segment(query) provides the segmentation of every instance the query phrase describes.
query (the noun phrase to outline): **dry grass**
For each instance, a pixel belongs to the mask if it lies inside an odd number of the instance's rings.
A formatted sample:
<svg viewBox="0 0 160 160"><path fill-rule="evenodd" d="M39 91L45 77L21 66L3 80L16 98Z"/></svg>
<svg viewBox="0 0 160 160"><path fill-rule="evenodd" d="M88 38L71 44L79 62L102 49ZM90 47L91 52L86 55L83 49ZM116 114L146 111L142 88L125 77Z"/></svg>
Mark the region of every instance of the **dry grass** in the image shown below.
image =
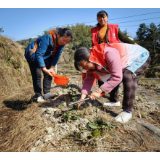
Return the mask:
<svg viewBox="0 0 160 160"><path fill-rule="evenodd" d="M0 64L1 62L0 69L0 96L4 96L10 92L12 92L16 89L18 89L30 83L31 81L29 68L24 56L24 50L20 45L5 37L1 36L0 37Z"/></svg>
<svg viewBox="0 0 160 160"><path fill-rule="evenodd" d="M9 98L4 101L3 102L1 109L0 107L1 133L0 147L0 151L5 152L25 152L30 150L38 139L44 132L45 127L41 120L42 109L37 105L39 104L30 101L30 95L28 94L24 95L24 92L23 94L19 94L19 96L14 96ZM30 89L30 92L28 89L28 92L32 93Z"/></svg>

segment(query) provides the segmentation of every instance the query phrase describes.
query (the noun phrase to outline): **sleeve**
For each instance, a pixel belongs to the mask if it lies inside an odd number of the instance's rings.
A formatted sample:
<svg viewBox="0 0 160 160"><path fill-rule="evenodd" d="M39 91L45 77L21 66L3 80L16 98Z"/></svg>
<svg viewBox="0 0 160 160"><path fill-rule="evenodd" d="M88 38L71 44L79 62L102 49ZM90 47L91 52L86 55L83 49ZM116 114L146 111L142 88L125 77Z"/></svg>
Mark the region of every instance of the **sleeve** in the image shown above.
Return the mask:
<svg viewBox="0 0 160 160"><path fill-rule="evenodd" d="M40 67L45 67L45 65L44 58L43 58L47 50L48 46L48 44L44 41L46 40L42 39L39 41L37 52L36 50L36 58L38 62Z"/></svg>
<svg viewBox="0 0 160 160"><path fill-rule="evenodd" d="M95 78L91 72L89 71L87 71L86 78L84 79L83 86L81 92L83 94L89 94L92 86L94 82Z"/></svg>
<svg viewBox="0 0 160 160"><path fill-rule="evenodd" d="M55 54L53 59L51 63L54 67L55 66L60 58L61 55L65 45L62 46L62 47L58 49L57 53Z"/></svg>
<svg viewBox="0 0 160 160"><path fill-rule="evenodd" d="M135 42L134 41L130 39L121 32L119 28L118 33L118 37L121 41L125 43L134 44Z"/></svg>
<svg viewBox="0 0 160 160"><path fill-rule="evenodd" d="M111 76L109 80L99 87L104 91L111 92L122 80L122 69L120 57L119 51L116 49L111 47L107 47L107 52L105 53L106 57L106 61L110 70L110 72Z"/></svg>

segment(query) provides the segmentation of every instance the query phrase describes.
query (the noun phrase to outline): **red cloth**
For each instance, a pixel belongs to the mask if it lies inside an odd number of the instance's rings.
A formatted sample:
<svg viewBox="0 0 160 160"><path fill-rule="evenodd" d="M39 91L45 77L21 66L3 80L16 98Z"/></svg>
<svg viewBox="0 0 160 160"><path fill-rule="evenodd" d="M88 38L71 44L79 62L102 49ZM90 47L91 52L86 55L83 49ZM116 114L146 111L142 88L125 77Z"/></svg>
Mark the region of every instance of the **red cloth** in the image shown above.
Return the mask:
<svg viewBox="0 0 160 160"><path fill-rule="evenodd" d="M120 43L120 41L118 37L118 25L114 24L107 24L109 28L108 33L108 37L109 43ZM92 41L93 45L97 45L99 42L99 27L95 27L91 29L92 37Z"/></svg>

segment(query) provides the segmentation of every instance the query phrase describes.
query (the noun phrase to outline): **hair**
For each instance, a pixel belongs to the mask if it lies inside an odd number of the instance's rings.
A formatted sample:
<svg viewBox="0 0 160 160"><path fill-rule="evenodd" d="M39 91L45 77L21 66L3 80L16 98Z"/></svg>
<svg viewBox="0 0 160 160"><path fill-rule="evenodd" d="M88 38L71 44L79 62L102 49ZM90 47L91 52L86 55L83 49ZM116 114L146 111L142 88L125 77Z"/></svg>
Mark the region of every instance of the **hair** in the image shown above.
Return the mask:
<svg viewBox="0 0 160 160"><path fill-rule="evenodd" d="M101 12L100 10L97 14L97 19L99 17L103 17L105 14L108 18L108 13L103 10ZM97 26L100 27L100 25L101 24L97 23Z"/></svg>
<svg viewBox="0 0 160 160"><path fill-rule="evenodd" d="M55 32L57 32L55 33L60 35L60 37L64 36L69 37L71 37L71 41L73 37L72 31L70 29L66 28L57 28Z"/></svg>
<svg viewBox="0 0 160 160"><path fill-rule="evenodd" d="M78 48L74 54L74 65L77 70L80 71L79 64L80 66L80 63L82 60L89 61L90 53L91 53L91 49L90 49L86 47L82 47Z"/></svg>

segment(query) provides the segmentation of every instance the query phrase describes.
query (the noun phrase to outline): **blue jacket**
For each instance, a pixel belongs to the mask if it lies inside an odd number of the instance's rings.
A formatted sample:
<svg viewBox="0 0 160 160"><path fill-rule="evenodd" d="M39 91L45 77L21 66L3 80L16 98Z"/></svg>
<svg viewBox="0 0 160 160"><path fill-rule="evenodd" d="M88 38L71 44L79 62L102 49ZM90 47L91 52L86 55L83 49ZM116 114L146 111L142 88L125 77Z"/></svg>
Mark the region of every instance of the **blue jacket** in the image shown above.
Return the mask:
<svg viewBox="0 0 160 160"><path fill-rule="evenodd" d="M36 41L30 43L27 47L25 51L25 57L28 62L37 62L39 63L39 67L45 67L45 63L44 60L50 57L51 59L51 65L55 66L57 63L61 55L65 45L61 46L59 46L56 48L56 52L53 52L55 48L55 46L53 44L52 38L51 34L50 34L39 37Z"/></svg>

